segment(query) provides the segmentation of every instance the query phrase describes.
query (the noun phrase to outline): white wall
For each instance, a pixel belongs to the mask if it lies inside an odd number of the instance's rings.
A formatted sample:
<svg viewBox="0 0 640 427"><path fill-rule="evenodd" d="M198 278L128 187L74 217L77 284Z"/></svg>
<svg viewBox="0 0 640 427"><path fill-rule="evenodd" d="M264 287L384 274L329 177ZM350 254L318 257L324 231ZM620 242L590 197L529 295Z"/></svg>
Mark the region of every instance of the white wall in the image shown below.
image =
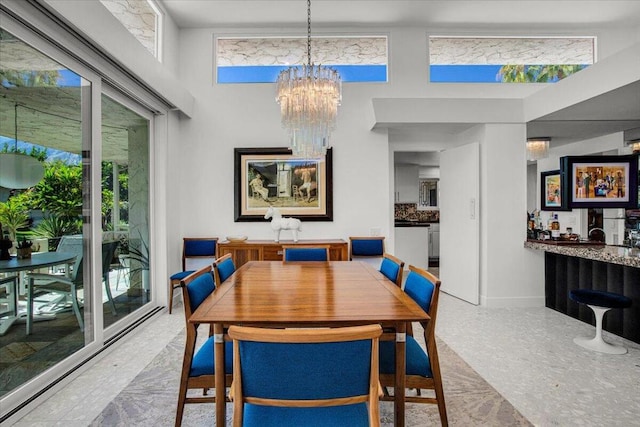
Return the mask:
<svg viewBox="0 0 640 427"><path fill-rule="evenodd" d="M526 124L487 124L485 128L481 146L481 289L481 304L492 307L515 306L532 306L544 304L544 283L526 272L533 265L527 258L527 250L523 246L526 236L526 154L525 150ZM514 145L513 140L522 142Z"/></svg>
<svg viewBox="0 0 640 427"><path fill-rule="evenodd" d="M187 235L210 234L220 236L243 234L253 239L272 238L272 231L266 222L254 223L234 223L234 158L233 151L235 147L284 147L288 145L285 132L280 125L279 108L274 99L275 86L271 84L219 85L213 83L213 32L209 30L183 30L181 37L181 75L190 92L198 94L194 117L181 123L181 140L176 150L176 163L180 165L178 205L186 207L180 211L182 234ZM363 91L364 86L374 89L382 85L345 85L336 130L333 135L334 158L333 188L334 222L303 222L301 238L345 238L351 235L369 235L371 228L380 228L383 235L390 236L390 185L388 171L388 148L386 132L373 132L369 130L367 112L370 108L370 91Z"/></svg>

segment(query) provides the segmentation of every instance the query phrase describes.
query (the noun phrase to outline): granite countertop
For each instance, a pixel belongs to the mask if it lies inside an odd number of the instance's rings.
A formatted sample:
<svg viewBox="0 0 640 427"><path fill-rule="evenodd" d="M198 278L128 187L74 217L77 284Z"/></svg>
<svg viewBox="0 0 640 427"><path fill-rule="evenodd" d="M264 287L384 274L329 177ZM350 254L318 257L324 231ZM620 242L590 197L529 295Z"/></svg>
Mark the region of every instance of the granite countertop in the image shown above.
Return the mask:
<svg viewBox="0 0 640 427"><path fill-rule="evenodd" d="M395 227L428 227L430 226L430 222L418 221L396 221L395 223Z"/></svg>
<svg viewBox="0 0 640 427"><path fill-rule="evenodd" d="M527 248L587 259L640 268L640 249L617 246L605 245L582 244L572 245L557 245L535 241L525 241L524 246Z"/></svg>

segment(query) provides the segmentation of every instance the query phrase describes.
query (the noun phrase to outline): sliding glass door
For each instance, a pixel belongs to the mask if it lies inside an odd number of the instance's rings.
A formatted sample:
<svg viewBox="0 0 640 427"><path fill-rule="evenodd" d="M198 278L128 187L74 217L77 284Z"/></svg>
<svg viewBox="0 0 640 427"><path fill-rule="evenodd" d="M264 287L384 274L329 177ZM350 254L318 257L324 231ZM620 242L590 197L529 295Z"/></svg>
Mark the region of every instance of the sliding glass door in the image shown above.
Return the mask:
<svg viewBox="0 0 640 427"><path fill-rule="evenodd" d="M150 265L149 250L149 154L150 120L103 93L101 101L102 109L102 211L103 247L103 265L105 292L103 294L103 324L106 328L120 321L150 301L151 291L149 276Z"/></svg>
<svg viewBox="0 0 640 427"><path fill-rule="evenodd" d="M134 323L157 308L149 273L152 259L150 186L151 174L150 148L153 144L153 114L104 82L98 74L2 14L0 37L0 250L10 245L5 261L0 259L0 420L87 360Z"/></svg>

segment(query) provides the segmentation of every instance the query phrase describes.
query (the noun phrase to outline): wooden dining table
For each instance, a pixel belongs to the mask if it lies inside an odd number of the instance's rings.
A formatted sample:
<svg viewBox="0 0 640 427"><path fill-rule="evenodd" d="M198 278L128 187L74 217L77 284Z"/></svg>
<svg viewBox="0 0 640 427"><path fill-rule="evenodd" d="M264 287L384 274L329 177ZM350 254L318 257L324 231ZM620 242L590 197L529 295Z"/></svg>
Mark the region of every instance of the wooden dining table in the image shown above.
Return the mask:
<svg viewBox="0 0 640 427"><path fill-rule="evenodd" d="M396 359L395 400L394 404L395 426L404 426L405 412L405 347L407 322L428 320L429 316L407 295L397 286L368 263L354 261L305 262L251 261L242 266L210 295L193 314L189 321L193 323L214 324L216 391L216 426L224 426L226 417L225 392L225 377L224 373L225 329L231 325L247 325L267 327L336 327L369 324L381 324L386 332L382 338L395 339Z"/></svg>

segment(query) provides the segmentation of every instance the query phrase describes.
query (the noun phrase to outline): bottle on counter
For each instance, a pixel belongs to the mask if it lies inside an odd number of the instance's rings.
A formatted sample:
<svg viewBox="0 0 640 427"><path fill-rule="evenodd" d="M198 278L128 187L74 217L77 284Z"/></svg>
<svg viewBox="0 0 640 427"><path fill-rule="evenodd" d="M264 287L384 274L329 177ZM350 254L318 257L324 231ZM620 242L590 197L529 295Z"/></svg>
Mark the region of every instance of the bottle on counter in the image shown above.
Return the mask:
<svg viewBox="0 0 640 427"><path fill-rule="evenodd" d="M550 235L551 233L552 227L552 223L555 215L552 211L551 213L547 220L546 229L549 233Z"/></svg>
<svg viewBox="0 0 640 427"><path fill-rule="evenodd" d="M527 238L530 239L535 239L535 226L534 213L532 212L529 214L527 211Z"/></svg>
<svg viewBox="0 0 640 427"><path fill-rule="evenodd" d="M559 240L560 238L560 225L557 214L553 214L551 222L551 228L550 226L551 232L551 236L553 240Z"/></svg>

